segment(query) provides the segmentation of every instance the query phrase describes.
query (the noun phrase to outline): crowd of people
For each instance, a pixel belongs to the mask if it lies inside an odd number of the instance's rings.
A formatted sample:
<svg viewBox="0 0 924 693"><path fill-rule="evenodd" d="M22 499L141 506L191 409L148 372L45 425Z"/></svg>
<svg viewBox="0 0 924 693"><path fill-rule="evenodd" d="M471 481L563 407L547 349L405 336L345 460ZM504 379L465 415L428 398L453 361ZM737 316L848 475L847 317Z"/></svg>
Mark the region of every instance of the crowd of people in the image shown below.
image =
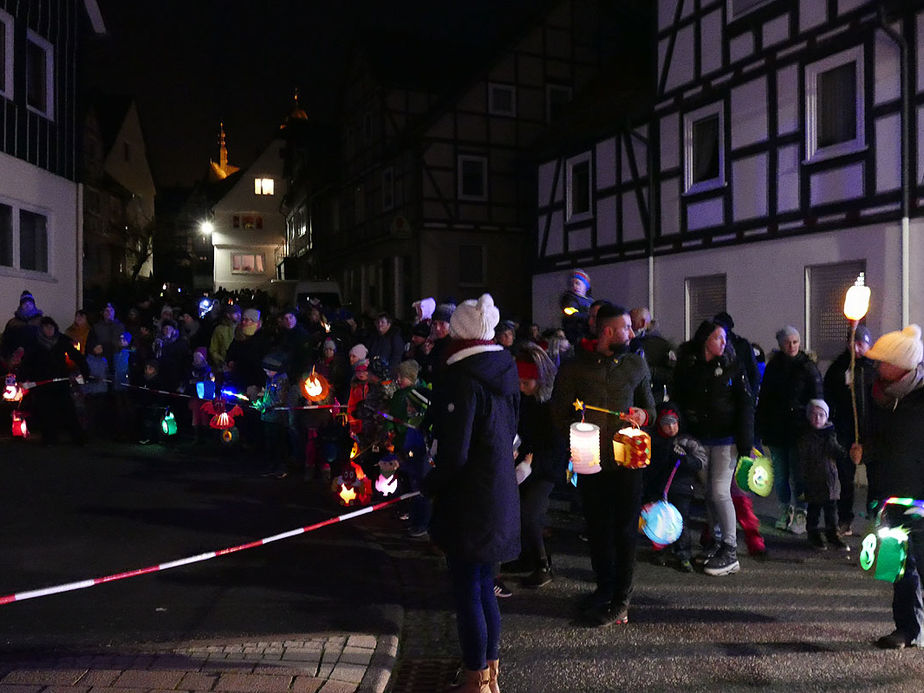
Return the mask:
<svg viewBox="0 0 924 693"><path fill-rule="evenodd" d="M230 302L153 310L150 304L129 307L124 324L110 302L94 322L81 310L63 334L27 290L3 333L0 355L6 371L22 381L49 382L29 395L28 409L44 442L55 443L58 429L68 430L76 443L109 430L142 442L154 440L163 409L172 408L200 443L208 440L210 414L197 384L207 382L248 402L238 421L242 443L265 451L266 475L329 479L347 444L393 452L412 488L424 491L409 507L409 535L429 538L446 553L456 606L468 691L497 690L500 617L496 599L511 594L500 576L520 575L521 586L538 589L553 579L553 563L544 540L545 517L554 488L565 488L571 424L583 418L601 430L600 472L578 475L575 503L581 507L596 587L579 605L588 626L628 623L642 503L668 497L685 519L679 539L655 553L659 563L719 578L739 572L738 526L751 556L759 560L768 553L749 492L733 480L739 458L763 452L772 462L779 513L775 529L805 536L808 548L844 550L844 537L853 534L856 464L868 465L868 512L874 513L888 495L924 499L924 464L914 419L924 404L921 330L913 325L875 339L862 323L849 331L844 350L822 376L794 326L783 325L770 355L734 331L734 319L725 311L699 324L692 339L677 346L658 332L649 310L591 298L589 275L574 271L562 296L562 324L546 328L502 318L490 295L460 303L427 297L413 304L415 319L404 326L383 312L357 322L349 312L311 304L268 312ZM881 647L924 645L924 613L918 569L924 559L924 526L912 519L905 572L895 588L895 632L879 640ZM651 436L651 464L640 470L619 463L609 442L626 425L642 428ZM707 517L695 552L690 507L701 488ZM309 398L301 384L314 372L330 385L323 398ZM102 426L113 410L123 426ZM77 397L67 376L82 375Z"/></svg>

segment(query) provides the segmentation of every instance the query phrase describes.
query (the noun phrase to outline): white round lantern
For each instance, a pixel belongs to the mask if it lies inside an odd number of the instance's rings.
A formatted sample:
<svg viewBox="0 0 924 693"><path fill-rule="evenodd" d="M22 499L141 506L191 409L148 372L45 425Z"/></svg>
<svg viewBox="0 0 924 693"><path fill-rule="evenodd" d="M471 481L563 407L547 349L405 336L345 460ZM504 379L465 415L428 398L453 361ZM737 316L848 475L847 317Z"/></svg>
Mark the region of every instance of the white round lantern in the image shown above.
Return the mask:
<svg viewBox="0 0 924 693"><path fill-rule="evenodd" d="M597 425L581 421L571 424L570 433L571 458L574 474L594 474L601 471L600 460L600 429Z"/></svg>

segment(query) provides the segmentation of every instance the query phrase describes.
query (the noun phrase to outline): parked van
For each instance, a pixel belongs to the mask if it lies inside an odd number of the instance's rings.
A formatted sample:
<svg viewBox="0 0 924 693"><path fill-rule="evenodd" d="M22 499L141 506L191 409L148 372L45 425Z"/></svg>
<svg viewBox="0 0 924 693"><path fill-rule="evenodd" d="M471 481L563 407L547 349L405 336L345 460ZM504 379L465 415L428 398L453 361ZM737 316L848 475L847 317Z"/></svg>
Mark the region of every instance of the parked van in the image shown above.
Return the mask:
<svg viewBox="0 0 924 693"><path fill-rule="evenodd" d="M270 294L280 307L293 306L300 309L304 308L310 300L319 300L327 310L340 308L342 304L342 296L339 285L336 281L310 281L273 279L261 288Z"/></svg>

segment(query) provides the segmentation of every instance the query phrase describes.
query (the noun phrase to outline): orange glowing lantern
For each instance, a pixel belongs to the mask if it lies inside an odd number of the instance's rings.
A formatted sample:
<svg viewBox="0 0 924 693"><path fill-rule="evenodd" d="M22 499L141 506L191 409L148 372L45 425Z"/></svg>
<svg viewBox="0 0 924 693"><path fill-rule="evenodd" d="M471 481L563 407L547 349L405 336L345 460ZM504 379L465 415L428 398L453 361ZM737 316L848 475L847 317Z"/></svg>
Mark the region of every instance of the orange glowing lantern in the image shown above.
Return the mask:
<svg viewBox="0 0 924 693"><path fill-rule="evenodd" d="M237 427L233 427L222 430L221 435L221 440L223 444L227 445L231 445L237 442L239 438L239 431Z"/></svg>
<svg viewBox="0 0 924 693"><path fill-rule="evenodd" d="M340 500L343 505L348 505L353 502L356 498L356 493L352 487L347 487L341 483L341 489L339 495Z"/></svg>
<svg viewBox="0 0 924 693"><path fill-rule="evenodd" d="M651 440L649 434L638 428L628 427L620 430L613 436L614 459L618 465L634 469L639 469L649 466L651 454Z"/></svg>
<svg viewBox="0 0 924 693"><path fill-rule="evenodd" d="M326 378L319 374L313 369L311 373L301 382L301 392L306 399L311 402L319 402L325 399L328 395L330 391L330 386Z"/></svg>
<svg viewBox="0 0 924 693"><path fill-rule="evenodd" d="M238 405L234 405L229 411L225 409L226 406L223 400L218 399L213 401L207 401L201 407L201 411L212 416L209 424L211 428L221 430L227 430L233 428L235 424L234 418L243 415L243 411Z"/></svg>
<svg viewBox="0 0 924 693"><path fill-rule="evenodd" d="M22 413L18 411L14 411L12 415L12 434L16 437L29 438L29 433L26 420Z"/></svg>
<svg viewBox="0 0 924 693"><path fill-rule="evenodd" d="M339 502L344 506L366 504L372 499L372 483L358 464L351 462L350 467L332 481L332 488L336 494Z"/></svg>

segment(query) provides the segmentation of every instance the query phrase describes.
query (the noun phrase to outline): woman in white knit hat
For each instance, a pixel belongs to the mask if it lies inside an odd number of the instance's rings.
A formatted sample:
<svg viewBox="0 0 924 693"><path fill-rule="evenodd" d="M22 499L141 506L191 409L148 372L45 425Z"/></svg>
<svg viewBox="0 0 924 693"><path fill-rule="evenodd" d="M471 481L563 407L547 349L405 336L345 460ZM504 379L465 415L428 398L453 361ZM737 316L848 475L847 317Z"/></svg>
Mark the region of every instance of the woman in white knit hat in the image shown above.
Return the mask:
<svg viewBox="0 0 924 693"><path fill-rule="evenodd" d="M879 338L867 353L867 357L877 362L877 377L873 386L872 434L869 441L853 457L866 463L869 477L869 500L871 506L877 506L890 497L924 499L924 404L924 346L919 325L912 324L899 331L888 333ZM886 649L900 649L906 647L924 647L924 602L922 598L921 574L924 569L924 516L904 514L907 508L889 505L885 516L896 525L903 525L909 533L904 575L893 585L892 607L895 630L877 641L877 646Z"/></svg>

